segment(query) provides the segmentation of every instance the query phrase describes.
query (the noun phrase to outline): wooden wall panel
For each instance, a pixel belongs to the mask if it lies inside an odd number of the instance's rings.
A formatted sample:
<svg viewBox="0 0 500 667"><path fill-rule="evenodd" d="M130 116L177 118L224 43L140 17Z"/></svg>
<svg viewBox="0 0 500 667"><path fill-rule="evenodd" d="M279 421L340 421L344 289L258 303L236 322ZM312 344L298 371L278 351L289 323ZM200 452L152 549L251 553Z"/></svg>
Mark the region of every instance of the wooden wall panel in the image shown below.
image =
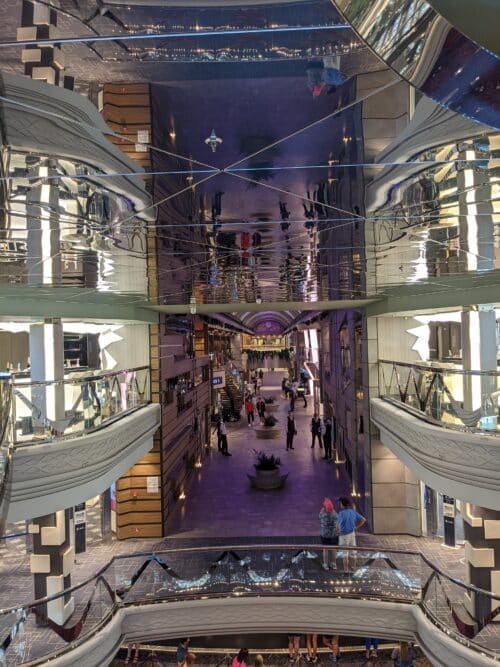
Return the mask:
<svg viewBox="0 0 500 667"><path fill-rule="evenodd" d="M118 539L161 537L163 530L161 494L161 429L155 434L153 449L119 479L116 485L116 515L117 535ZM149 84L105 84L103 91L102 102L103 106L102 111L104 119L115 132L122 134L131 141L110 136L110 140L141 168L151 172L151 160L150 151L140 152L136 150L137 134L138 130L147 130L151 139L151 115ZM159 352L159 332L158 325L150 325L150 336L151 396L154 403L160 401ZM154 230L149 229L147 238L148 256L148 290L150 298L155 298L157 294L156 239ZM158 477L158 493L147 493L147 477ZM151 181L151 176L144 176L146 182Z"/></svg>

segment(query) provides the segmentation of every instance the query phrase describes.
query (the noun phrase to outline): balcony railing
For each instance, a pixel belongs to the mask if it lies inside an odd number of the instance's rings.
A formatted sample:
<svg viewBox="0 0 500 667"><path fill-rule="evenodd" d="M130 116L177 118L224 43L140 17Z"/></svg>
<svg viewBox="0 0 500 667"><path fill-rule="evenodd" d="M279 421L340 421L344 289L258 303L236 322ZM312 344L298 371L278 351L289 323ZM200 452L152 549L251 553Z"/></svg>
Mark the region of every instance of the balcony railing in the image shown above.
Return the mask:
<svg viewBox="0 0 500 667"><path fill-rule="evenodd" d="M363 548L328 548L339 569L326 571L322 567L322 545L246 545L176 549L115 557L93 577L56 595L0 611L0 648L4 649L3 664L7 667L27 663L36 665L73 649L90 638L110 621L120 608L171 601L207 599L211 597L296 596L342 598L383 601L418 606L429 620L449 637L473 650L497 659L500 634L498 624L492 623L500 611L500 598L455 580L437 569L419 552L386 551L381 552ZM74 597L76 611L64 627L50 620L50 602L70 595ZM465 595L475 601L476 608L485 610L479 618L465 620L461 609ZM355 571L349 574L341 571L343 556L357 557Z"/></svg>
<svg viewBox="0 0 500 667"><path fill-rule="evenodd" d="M8 437L12 399L12 390L11 383L9 378L2 378L0 381L0 536L3 535L5 516L6 518L5 495L5 491L7 484L11 462L13 445L11 437Z"/></svg>
<svg viewBox="0 0 500 667"><path fill-rule="evenodd" d="M383 360L379 362L379 391L381 397L417 414L423 413L426 419L443 427L465 431L478 432L499 433L500 373L496 371L468 371L421 364L416 364Z"/></svg>
<svg viewBox="0 0 500 667"><path fill-rule="evenodd" d="M16 445L30 444L61 438L76 437L100 428L136 409L149 403L150 395L149 366L82 376L77 378L73 375L61 381L37 382L17 380L12 381L12 408L13 437Z"/></svg>

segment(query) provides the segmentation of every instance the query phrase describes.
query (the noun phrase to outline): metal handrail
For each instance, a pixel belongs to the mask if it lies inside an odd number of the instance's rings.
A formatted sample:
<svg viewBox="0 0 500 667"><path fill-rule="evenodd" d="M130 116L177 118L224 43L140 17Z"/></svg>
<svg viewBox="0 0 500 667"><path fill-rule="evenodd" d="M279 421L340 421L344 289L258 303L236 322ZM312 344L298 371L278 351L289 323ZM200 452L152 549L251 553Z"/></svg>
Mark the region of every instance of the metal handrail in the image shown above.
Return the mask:
<svg viewBox="0 0 500 667"><path fill-rule="evenodd" d="M0 536L3 534L7 516L5 498L5 491L7 487L12 464L13 450L14 448L13 437L6 443L7 431L10 421L12 401L12 385L10 380L5 380L8 387L6 398L6 403L2 407L3 420L0 426L0 449L5 449L5 455L4 472L0 480Z"/></svg>
<svg viewBox="0 0 500 667"><path fill-rule="evenodd" d="M380 359L378 363L381 364L390 364L394 366L401 366L409 368L415 368L420 370L429 371L457 374L458 375L479 375L492 376L496 377L500 376L500 371L472 370L456 369L435 365L430 365L431 364L438 364L442 362L430 361L428 365L421 363L404 362Z"/></svg>
<svg viewBox="0 0 500 667"><path fill-rule="evenodd" d="M107 563L94 574L81 582L71 587L52 595L41 598L24 605L18 605L4 609L0 609L0 616L50 602L70 594L103 576L106 571L117 561L135 558L151 558L157 556L172 554L207 553L226 551L248 551L253 550L257 551L287 549L296 551L325 549L330 550L337 550L370 553L383 553L418 557L432 570L441 577L471 593L483 595L500 603L500 596L461 581L445 573L437 567L420 552L391 549L384 549L376 547L364 547L330 546L317 543L281 544L240 544L224 544L212 546L201 546L164 549L157 551L148 551L114 555Z"/></svg>
<svg viewBox="0 0 500 667"><path fill-rule="evenodd" d="M98 374L94 375L90 373L84 377L68 378L64 378L63 380L41 381L15 382L15 374L13 374L14 379L13 386L18 387L40 386L64 384L84 384L89 382L103 379L128 373L136 372L144 370L149 370L149 366L141 366L133 368L114 371L102 372Z"/></svg>

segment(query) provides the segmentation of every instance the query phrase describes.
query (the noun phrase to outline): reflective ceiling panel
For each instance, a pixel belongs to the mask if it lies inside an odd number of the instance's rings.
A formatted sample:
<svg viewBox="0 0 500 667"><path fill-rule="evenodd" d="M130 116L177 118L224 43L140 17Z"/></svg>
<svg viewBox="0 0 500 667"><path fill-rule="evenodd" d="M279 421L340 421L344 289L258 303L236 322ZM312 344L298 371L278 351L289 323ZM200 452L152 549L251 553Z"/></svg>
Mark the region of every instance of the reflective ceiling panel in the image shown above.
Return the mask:
<svg viewBox="0 0 500 667"><path fill-rule="evenodd" d="M80 287L148 299L147 264L156 263L159 292L149 299L156 305L219 303L257 304L299 302L380 297L400 286L418 284L430 292L439 288L442 276L475 275L498 270L499 159L498 102L491 86L498 64L485 50L464 48L461 36L420 0L374 3L338 1L341 14L329 0L284 0L280 2L179 2L174 7L151 1L61 0L37 4L54 8L66 76L75 78L75 93L19 78L33 43L14 44L22 13L22 2L10 2L0 33L3 81L0 99L3 121L2 178L2 221L0 225L0 282ZM108 129L97 111L102 84L150 83L151 129L147 180L136 163L121 153L115 144L139 141L132 130L117 123ZM282 331L299 316L299 311L249 312L237 315L248 328ZM465 85L475 71L478 84ZM401 11L398 20L391 11L397 6Z"/></svg>

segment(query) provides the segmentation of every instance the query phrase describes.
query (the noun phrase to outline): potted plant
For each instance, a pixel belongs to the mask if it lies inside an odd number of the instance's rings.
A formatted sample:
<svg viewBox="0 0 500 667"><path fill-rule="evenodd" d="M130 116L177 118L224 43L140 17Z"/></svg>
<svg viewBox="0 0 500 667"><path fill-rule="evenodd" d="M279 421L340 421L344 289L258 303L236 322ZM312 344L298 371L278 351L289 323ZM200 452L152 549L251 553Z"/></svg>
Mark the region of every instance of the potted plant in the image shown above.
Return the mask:
<svg viewBox="0 0 500 667"><path fill-rule="evenodd" d="M279 438L281 434L281 430L278 425L277 427L278 421L274 415L266 415L263 424L255 428L255 432L258 438L263 439L275 439Z"/></svg>
<svg viewBox="0 0 500 667"><path fill-rule="evenodd" d="M258 451L254 449L256 460L254 464L255 474L247 473L253 487L263 490L277 489L282 487L289 473L283 473L280 468L281 463L280 459L273 454L268 454L262 451Z"/></svg>
<svg viewBox="0 0 500 667"><path fill-rule="evenodd" d="M275 412L279 409L279 405L275 402L275 398L271 396L267 397L264 397L265 409L267 413L273 413Z"/></svg>

